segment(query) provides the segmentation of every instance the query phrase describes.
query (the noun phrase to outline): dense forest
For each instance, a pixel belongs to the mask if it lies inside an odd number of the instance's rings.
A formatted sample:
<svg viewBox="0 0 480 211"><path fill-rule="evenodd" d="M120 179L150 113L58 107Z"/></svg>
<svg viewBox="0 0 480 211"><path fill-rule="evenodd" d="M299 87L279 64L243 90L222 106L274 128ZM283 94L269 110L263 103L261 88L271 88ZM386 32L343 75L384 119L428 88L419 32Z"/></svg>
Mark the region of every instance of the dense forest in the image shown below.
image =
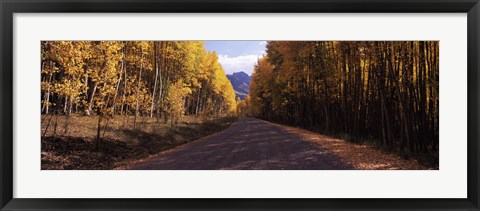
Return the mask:
<svg viewBox="0 0 480 211"><path fill-rule="evenodd" d="M396 150L406 156L430 155L438 160L439 134L439 41L433 41L281 41L268 41L267 46L267 54L259 60L254 70L249 97L239 105L242 115L251 115L264 119L302 127L329 134L340 134L357 141L367 141L378 146Z"/></svg>
<svg viewBox="0 0 480 211"><path fill-rule="evenodd" d="M184 115L190 115L198 118L205 117L215 117L233 115L236 110L235 93L222 68L215 52L206 52L203 42L193 41L42 41L41 46L41 97L42 125L46 125L43 135L47 132L52 120L52 116L65 115L67 119L64 131L68 130L68 117L74 114L90 116L98 116L98 124L97 143L102 129L114 115L133 116L133 128L138 127L136 117L140 116L161 119L174 125Z"/></svg>

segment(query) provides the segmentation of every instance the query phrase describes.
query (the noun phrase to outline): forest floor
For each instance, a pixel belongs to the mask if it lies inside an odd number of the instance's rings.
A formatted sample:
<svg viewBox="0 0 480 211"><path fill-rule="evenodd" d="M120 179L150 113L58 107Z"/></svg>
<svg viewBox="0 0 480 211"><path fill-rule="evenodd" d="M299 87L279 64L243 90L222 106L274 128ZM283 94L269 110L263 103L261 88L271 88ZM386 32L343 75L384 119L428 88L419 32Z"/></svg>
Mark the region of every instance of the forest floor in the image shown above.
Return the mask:
<svg viewBox="0 0 480 211"><path fill-rule="evenodd" d="M381 170L410 170L431 169L420 164L415 160L406 160L393 153L386 152L369 146L351 143L344 140L293 127L286 126L252 118L241 118L225 130L218 132L177 148L162 152L132 166L128 169L144 169L193 170L197 169L204 170L234 169L243 170L255 169L260 170L346 170L350 169Z"/></svg>
<svg viewBox="0 0 480 211"><path fill-rule="evenodd" d="M414 159L405 159L396 153L377 148L367 144L357 143L353 143L340 138L321 134L300 128L282 125L275 123L267 122L270 124L280 126L290 133L294 133L305 139L318 144L335 154L344 162L354 167L354 169L367 170L438 170L438 167L433 168L429 166L426 166Z"/></svg>
<svg viewBox="0 0 480 211"><path fill-rule="evenodd" d="M42 136L50 119L50 124L47 131L42 139L41 146L41 170L86 169L90 170L123 168L157 153L179 146L208 135L222 130L228 127L234 122L236 118L224 118L205 120L201 121L194 117L186 116L172 129L169 124L165 124L162 120L158 121L154 118L144 117L137 117L135 130L133 124L134 117L122 116L116 116L108 120L108 124L102 132L102 137L97 150L96 145L96 139L98 116L86 116L72 115L68 121L69 123L66 132L65 127L67 118L64 116L53 117L47 116L42 116ZM57 127L55 131L55 119Z"/></svg>

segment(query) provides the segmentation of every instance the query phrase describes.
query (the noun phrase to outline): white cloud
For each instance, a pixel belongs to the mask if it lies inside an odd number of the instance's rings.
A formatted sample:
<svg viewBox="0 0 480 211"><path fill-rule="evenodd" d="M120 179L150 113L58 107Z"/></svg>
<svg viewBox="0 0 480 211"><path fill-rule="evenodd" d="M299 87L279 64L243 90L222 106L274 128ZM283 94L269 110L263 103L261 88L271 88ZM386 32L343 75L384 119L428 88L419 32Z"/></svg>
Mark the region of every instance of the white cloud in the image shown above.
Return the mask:
<svg viewBox="0 0 480 211"><path fill-rule="evenodd" d="M230 57L227 55L218 55L219 59L219 62L222 66L226 73L227 74L231 74L235 72L239 72L242 71L250 75L252 74L255 65L258 59L258 58L262 57L261 53L260 55L243 55L235 57Z"/></svg>
<svg viewBox="0 0 480 211"><path fill-rule="evenodd" d="M259 45L263 45L264 46L268 43L266 41L262 41L257 44Z"/></svg>

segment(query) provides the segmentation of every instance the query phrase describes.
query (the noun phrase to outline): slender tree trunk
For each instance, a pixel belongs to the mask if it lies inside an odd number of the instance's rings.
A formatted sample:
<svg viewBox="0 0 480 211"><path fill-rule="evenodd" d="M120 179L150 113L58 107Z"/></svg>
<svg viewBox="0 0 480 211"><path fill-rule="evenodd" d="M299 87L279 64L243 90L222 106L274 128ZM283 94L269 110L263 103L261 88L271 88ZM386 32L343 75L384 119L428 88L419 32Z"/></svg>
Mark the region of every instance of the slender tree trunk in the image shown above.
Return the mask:
<svg viewBox="0 0 480 211"><path fill-rule="evenodd" d="M91 115L91 112L93 105L94 96L96 92L97 87L97 83L95 82L93 90L90 96L88 108L86 111L86 115L89 116Z"/></svg>
<svg viewBox="0 0 480 211"><path fill-rule="evenodd" d="M68 96L64 98L64 99L63 114L67 115L67 106L69 97Z"/></svg>
<svg viewBox="0 0 480 211"><path fill-rule="evenodd" d="M123 79L124 87L122 99L121 114L128 115L127 113L127 109L125 108L124 110L124 107L128 107L124 104L126 104L125 100L126 98L127 82L127 73L128 69L129 68L125 67L124 76L124 81ZM125 53L126 55L126 50Z"/></svg>
<svg viewBox="0 0 480 211"><path fill-rule="evenodd" d="M140 64L140 68L139 77L137 82L136 99L136 107L135 112L134 123L133 128L136 128L136 123L137 117L139 113L139 100L140 84L142 76L143 67L143 63ZM143 61L143 52L142 55L141 61Z"/></svg>
<svg viewBox="0 0 480 211"><path fill-rule="evenodd" d="M123 72L126 70L124 70L125 60L125 54L123 49L122 51L121 69L121 70L118 77L118 81L116 86L116 90L113 99L113 114L115 114L116 109L116 105L118 93L120 85L120 83L122 79ZM125 48L125 46L124 46L121 48ZM123 105L122 106L123 108Z"/></svg>
<svg viewBox="0 0 480 211"><path fill-rule="evenodd" d="M203 87L202 86L199 90L197 98L195 113L195 116L198 116L199 112L200 99L202 98L200 98L202 90Z"/></svg>
<svg viewBox="0 0 480 211"><path fill-rule="evenodd" d="M48 81L49 87L48 86L47 92L44 99L44 103L42 108L42 112L45 111L45 114L48 114L49 110L49 105L50 95L51 87L50 89L51 82L53 75L54 74L50 74Z"/></svg>
<svg viewBox="0 0 480 211"><path fill-rule="evenodd" d="M159 67L157 63L158 58L157 53L157 46L155 44L157 42L154 42L154 64L154 68L156 72L155 75L154 86L152 94L152 99L151 106L150 117L153 117L154 111L155 99L155 95L157 84L157 80L159 71Z"/></svg>

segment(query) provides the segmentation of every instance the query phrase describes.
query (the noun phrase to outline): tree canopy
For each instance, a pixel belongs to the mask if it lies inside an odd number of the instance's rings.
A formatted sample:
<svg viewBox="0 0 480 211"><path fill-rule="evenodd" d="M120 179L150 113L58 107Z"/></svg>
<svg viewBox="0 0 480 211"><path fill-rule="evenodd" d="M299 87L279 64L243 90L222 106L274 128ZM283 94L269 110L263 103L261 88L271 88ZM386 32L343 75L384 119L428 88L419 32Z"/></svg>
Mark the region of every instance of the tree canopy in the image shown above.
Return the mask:
<svg viewBox="0 0 480 211"><path fill-rule="evenodd" d="M102 120L115 115L122 115L135 116L134 127L136 126L136 117L140 115L161 118L172 121L172 126L182 115L193 115L206 117L232 115L236 110L236 104L234 91L222 67L219 63L216 53L206 51L203 42L195 41L45 41L40 44L42 48L41 71L42 114L52 113L70 115L74 113L99 116L98 128L100 132Z"/></svg>

